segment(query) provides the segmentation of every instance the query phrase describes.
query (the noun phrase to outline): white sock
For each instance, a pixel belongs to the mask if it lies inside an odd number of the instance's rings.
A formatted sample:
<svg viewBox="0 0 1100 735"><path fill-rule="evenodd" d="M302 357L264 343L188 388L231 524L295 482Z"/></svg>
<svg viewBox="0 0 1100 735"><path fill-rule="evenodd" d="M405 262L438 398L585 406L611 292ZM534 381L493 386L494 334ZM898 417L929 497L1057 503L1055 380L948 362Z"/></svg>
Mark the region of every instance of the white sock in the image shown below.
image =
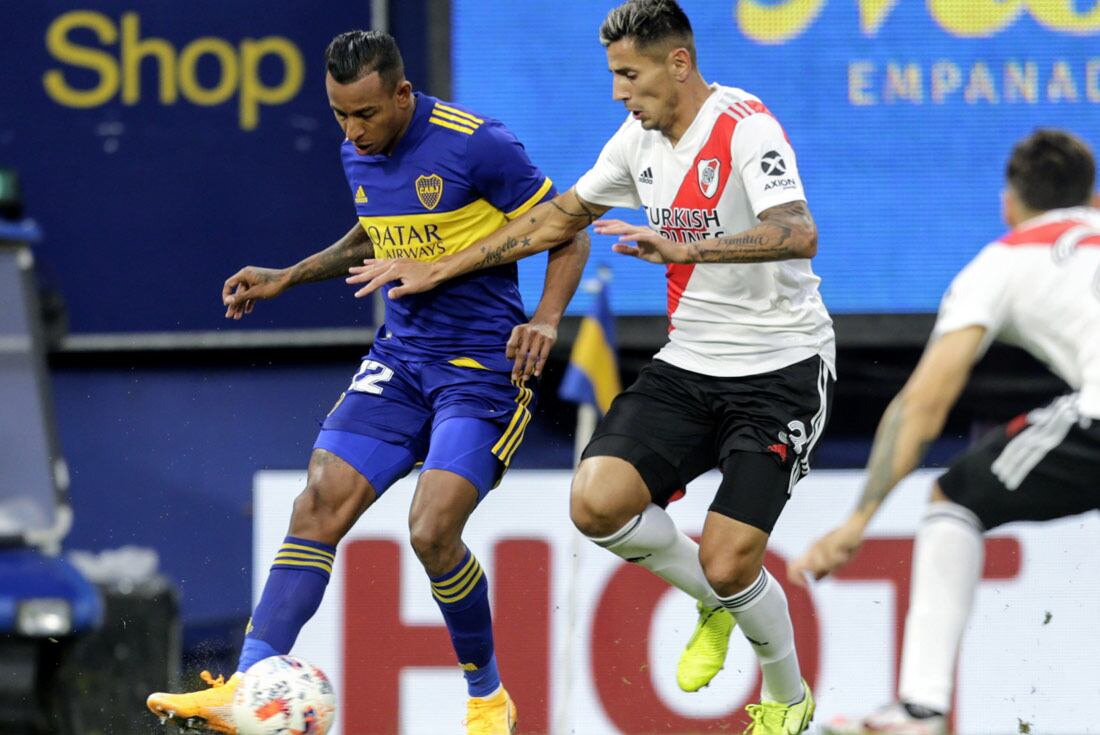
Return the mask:
<svg viewBox="0 0 1100 735"><path fill-rule="evenodd" d="M972 606L973 596L983 568L984 554L983 528L978 518L963 506L948 502L935 502L929 506L919 526L915 541L909 610L907 614L899 686L899 699L944 713L950 709L956 661L961 638Z"/></svg>
<svg viewBox="0 0 1100 735"><path fill-rule="evenodd" d="M802 679L794 643L794 633L784 590L764 568L758 579L748 588L732 596L718 599L735 617L739 628L752 645L761 665L763 676L763 699L794 705L803 699Z"/></svg>
<svg viewBox="0 0 1100 735"><path fill-rule="evenodd" d="M674 522L665 510L651 503L642 514L638 515L617 532L605 538L590 538L593 542L613 552L623 558L647 569L710 608L716 608L721 604L708 583L699 560L699 548L697 543L677 528Z"/></svg>

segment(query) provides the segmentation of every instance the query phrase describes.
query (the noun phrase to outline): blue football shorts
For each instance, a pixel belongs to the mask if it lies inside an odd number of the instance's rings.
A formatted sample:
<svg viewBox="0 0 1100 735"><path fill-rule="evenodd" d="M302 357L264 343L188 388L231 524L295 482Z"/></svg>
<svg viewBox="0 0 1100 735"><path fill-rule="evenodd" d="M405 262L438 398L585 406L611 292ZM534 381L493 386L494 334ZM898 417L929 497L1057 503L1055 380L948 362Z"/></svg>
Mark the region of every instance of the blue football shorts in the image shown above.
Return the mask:
<svg viewBox="0 0 1100 735"><path fill-rule="evenodd" d="M438 469L452 472L472 482L481 500L499 481L521 443L533 412L535 393L532 385L514 383L503 361L462 357L451 360L407 361L373 348L363 361L349 386L326 418L314 446L337 455L361 473L379 495L421 461L425 470Z"/></svg>

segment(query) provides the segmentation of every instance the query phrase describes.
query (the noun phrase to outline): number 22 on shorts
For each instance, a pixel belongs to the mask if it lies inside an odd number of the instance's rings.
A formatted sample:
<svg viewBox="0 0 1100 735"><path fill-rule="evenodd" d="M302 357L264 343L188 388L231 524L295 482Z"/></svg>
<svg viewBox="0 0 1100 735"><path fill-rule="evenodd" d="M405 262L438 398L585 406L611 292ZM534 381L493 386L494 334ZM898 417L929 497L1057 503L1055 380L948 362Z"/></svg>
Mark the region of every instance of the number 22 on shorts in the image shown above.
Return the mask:
<svg viewBox="0 0 1100 735"><path fill-rule="evenodd" d="M394 370L374 360L367 359L362 362L359 370L353 378L348 390L358 392L380 395L383 391L382 384L387 382L394 376Z"/></svg>

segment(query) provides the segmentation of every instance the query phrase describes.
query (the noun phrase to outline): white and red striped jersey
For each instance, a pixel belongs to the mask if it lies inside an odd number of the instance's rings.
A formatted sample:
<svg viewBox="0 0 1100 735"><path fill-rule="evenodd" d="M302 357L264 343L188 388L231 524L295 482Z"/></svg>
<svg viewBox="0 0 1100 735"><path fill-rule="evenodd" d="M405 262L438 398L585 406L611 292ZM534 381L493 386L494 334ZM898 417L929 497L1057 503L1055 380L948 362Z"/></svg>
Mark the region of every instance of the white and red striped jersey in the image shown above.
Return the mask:
<svg viewBox="0 0 1100 735"><path fill-rule="evenodd" d="M594 167L581 177L574 188L582 200L609 207L644 208L649 226L670 239L686 242L740 233L759 224L758 214L772 207L805 199L794 152L778 122L759 99L742 90L715 84L712 92L675 148L661 132L644 130L639 121L629 117L603 149ZM684 369L711 376L730 377L770 372L818 354L835 374L835 348L832 323L818 291L819 280L806 258L753 264L714 263L666 265L669 341L655 357Z"/></svg>
<svg viewBox="0 0 1100 735"><path fill-rule="evenodd" d="M1077 391L1079 412L1086 417L1100 418L1100 210L1081 207L1053 210L1024 223L986 247L956 276L942 301L932 339L969 326L984 326L987 330L983 351L995 339L1024 348Z"/></svg>

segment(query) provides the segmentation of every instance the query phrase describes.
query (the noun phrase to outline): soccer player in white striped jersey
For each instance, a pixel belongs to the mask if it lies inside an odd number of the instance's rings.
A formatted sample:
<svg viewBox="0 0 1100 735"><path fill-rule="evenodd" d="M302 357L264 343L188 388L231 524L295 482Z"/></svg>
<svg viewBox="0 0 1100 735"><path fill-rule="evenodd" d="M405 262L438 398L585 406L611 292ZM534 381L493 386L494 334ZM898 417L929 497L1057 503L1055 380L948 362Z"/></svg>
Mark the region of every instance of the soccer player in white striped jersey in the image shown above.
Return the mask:
<svg viewBox="0 0 1100 735"><path fill-rule="evenodd" d="M692 692L708 684L723 666L734 621L753 647L764 673L761 702L748 707L754 735L792 735L806 731L814 712L813 696L801 675L786 595L762 564L769 535L796 482L809 471L812 454L826 424L834 371L834 333L810 261L817 251L817 235L792 148L781 125L760 99L738 88L707 83L700 74L690 21L674 0L631 0L610 11L599 31L613 79L612 94L630 113L589 170L569 191L536 208L467 251L429 263L374 261L352 271L361 296L397 279L389 298L422 291L457 275L549 249L595 221L597 232L620 236L614 251L667 267L670 339L634 384L616 398L585 451L571 490L571 517L579 529L599 545L665 579L697 600L700 619L676 671L679 687ZM677 528L664 508L694 478L716 466L723 474L698 544ZM648 227L597 219L613 207L644 208Z"/></svg>
<svg viewBox="0 0 1100 735"><path fill-rule="evenodd" d="M909 380L882 417L871 452L863 494L851 516L788 566L790 580L804 585L806 573L820 579L849 561L859 548L866 526L894 486L920 464L925 448L940 435L948 413L967 382L972 367L994 339L1022 347L1066 381L1074 392L991 431L955 460L932 488L931 501L917 531L913 562L911 600L906 622L897 701L863 718L837 718L825 731L837 735L888 733L892 735L945 735L953 688L953 679L960 642L983 566L983 533L1007 522L1051 520L1100 508L1100 291L1100 210L1091 207L1096 167L1086 143L1063 131L1039 130L1015 146L1008 164L1002 212L1012 231L987 246L958 274L943 300L929 345Z"/></svg>

